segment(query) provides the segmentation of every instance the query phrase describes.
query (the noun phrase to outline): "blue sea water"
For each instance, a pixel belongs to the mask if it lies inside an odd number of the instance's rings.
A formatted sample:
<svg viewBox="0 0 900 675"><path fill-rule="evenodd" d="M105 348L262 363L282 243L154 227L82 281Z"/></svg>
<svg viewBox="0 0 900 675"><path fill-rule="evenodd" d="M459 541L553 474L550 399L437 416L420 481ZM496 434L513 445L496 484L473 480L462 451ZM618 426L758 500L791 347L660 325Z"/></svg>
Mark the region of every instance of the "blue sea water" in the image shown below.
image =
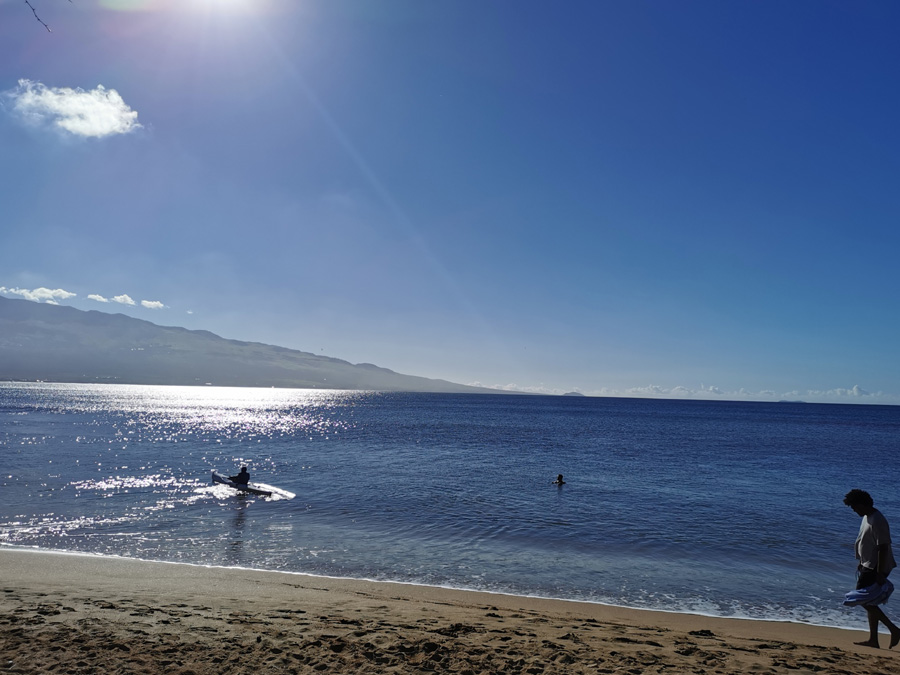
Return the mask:
<svg viewBox="0 0 900 675"><path fill-rule="evenodd" d="M446 395L232 388L0 383L0 544L210 565L406 582L722 616L795 621L842 627L864 628L864 612L840 606L844 593L854 586L853 545L859 522L841 498L853 486L870 490L878 506L900 531L900 502L896 488L900 471L900 411L899 407L490 395ZM296 493L294 500L248 496L209 482L211 469L233 474L245 462L254 479ZM558 472L565 474L565 486L551 485Z"/></svg>

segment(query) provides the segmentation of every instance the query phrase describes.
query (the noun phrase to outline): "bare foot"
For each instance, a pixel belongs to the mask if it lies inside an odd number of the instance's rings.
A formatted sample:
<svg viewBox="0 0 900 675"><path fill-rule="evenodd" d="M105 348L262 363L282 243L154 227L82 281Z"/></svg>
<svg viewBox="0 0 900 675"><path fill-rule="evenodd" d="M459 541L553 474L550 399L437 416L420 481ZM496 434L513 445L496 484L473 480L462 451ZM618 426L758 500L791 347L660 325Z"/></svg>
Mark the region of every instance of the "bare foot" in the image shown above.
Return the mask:
<svg viewBox="0 0 900 675"><path fill-rule="evenodd" d="M869 640L865 640L867 641L854 642L855 645L871 647L875 648L879 648L880 646L877 640L875 641ZM898 640L900 640L900 636L898 636ZM892 639L893 642L893 636Z"/></svg>
<svg viewBox="0 0 900 675"><path fill-rule="evenodd" d="M890 642L889 649L891 649L899 643L900 643L900 631L891 634L891 638Z"/></svg>

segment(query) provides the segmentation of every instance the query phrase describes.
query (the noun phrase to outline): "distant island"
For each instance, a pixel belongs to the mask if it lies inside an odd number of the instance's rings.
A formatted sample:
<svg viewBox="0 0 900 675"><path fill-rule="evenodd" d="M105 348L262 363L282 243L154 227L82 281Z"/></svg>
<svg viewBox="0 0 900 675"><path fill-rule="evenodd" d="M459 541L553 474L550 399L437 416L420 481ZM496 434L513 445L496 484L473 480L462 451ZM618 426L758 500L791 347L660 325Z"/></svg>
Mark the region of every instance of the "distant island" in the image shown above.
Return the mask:
<svg viewBox="0 0 900 675"><path fill-rule="evenodd" d="M201 385L452 393L482 393L501 394L509 392L402 374L367 363L355 364L342 360L271 345L226 339L207 331L161 326L128 316L0 297L0 380L171 385Z"/></svg>
<svg viewBox="0 0 900 675"><path fill-rule="evenodd" d="M580 392L568 392L564 394L562 395L564 396L579 397L583 397L586 395Z"/></svg>

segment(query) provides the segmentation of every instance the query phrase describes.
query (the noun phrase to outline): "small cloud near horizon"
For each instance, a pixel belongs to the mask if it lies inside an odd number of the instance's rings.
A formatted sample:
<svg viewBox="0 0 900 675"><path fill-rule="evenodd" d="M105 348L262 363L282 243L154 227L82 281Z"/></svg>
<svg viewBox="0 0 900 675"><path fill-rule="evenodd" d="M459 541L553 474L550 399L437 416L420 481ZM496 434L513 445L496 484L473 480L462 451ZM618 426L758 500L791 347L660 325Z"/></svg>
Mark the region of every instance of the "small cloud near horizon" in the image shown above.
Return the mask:
<svg viewBox="0 0 900 675"><path fill-rule="evenodd" d="M59 304L59 301L77 297L78 294L61 289L51 289L43 287L32 289L28 289L0 286L0 294L20 296L27 300L49 304ZM106 304L112 302L129 306L140 306L146 309L157 310L169 308L163 302L156 300L141 300L139 304L127 294L116 295L111 298L94 293L85 296L88 300Z"/></svg>
<svg viewBox="0 0 900 675"><path fill-rule="evenodd" d="M728 391L716 386L701 385L695 389L683 386L665 387L654 385L621 389L604 388L593 390L575 387L566 390L543 386L520 386L515 384L495 385L487 385L480 382L471 382L470 386L483 387L500 391L516 392L549 395L561 395L568 392L577 391L587 396L621 398L691 399L699 400L748 401L766 402L785 401L803 401L825 403L848 403L899 404L898 397L882 392L870 392L856 384L850 388L839 387L827 390L796 390L779 393L773 390L749 391L743 388L735 391Z"/></svg>
<svg viewBox="0 0 900 675"><path fill-rule="evenodd" d="M59 289L50 289L43 287L37 288L32 290L19 288L9 288L0 286L0 294L11 295L17 295L27 300L52 304L58 304L58 300L65 300L76 296L78 294Z"/></svg>
<svg viewBox="0 0 900 675"><path fill-rule="evenodd" d="M52 87L26 79L19 79L17 86L2 93L2 98L11 101L11 109L20 119L33 126L54 128L83 138L101 138L118 134L126 134L143 127L137 121L138 113L129 107L116 90L99 85L94 90L86 91L80 88Z"/></svg>
<svg viewBox="0 0 900 675"><path fill-rule="evenodd" d="M702 385L697 389L681 386L667 388L654 385L643 387L635 387L620 391L603 389L590 395L605 396L620 396L640 398L663 398L740 401L792 401L829 402L838 403L842 402L893 403L898 397L882 392L870 392L857 385L850 388L839 387L827 390L795 390L779 393L773 390L749 391L743 388L733 391L724 390L719 387Z"/></svg>

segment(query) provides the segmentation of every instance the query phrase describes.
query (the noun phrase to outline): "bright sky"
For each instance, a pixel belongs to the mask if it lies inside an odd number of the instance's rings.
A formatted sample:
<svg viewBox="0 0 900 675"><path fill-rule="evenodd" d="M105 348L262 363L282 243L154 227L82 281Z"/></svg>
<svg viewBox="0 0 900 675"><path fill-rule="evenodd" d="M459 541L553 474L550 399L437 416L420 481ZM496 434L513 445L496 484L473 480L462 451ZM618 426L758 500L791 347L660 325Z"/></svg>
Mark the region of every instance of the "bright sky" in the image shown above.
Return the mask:
<svg viewBox="0 0 900 675"><path fill-rule="evenodd" d="M566 0L72 0L0 0L0 293L216 332L223 337L269 343L460 383L554 393L900 404L900 272L900 3L835 0Z"/></svg>

